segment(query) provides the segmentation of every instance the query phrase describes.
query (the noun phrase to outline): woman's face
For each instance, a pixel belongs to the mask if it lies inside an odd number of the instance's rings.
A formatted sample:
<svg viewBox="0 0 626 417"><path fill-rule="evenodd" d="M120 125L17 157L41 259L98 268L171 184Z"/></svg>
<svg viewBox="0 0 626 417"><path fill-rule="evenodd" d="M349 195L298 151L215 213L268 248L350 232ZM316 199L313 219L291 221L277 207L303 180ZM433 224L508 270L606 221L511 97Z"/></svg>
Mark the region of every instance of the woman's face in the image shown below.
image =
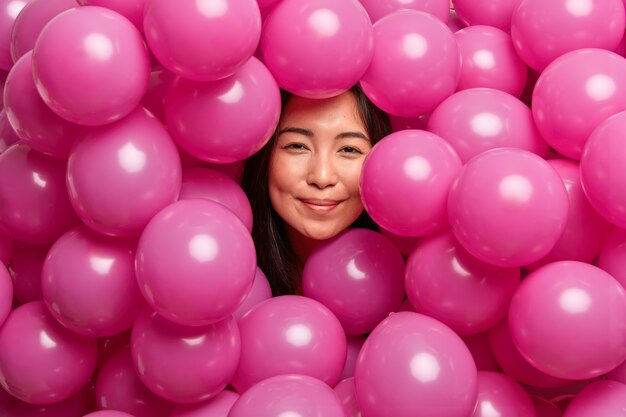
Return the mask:
<svg viewBox="0 0 626 417"><path fill-rule="evenodd" d="M333 237L345 229L359 217L363 210L359 189L359 179L364 158L373 147L358 112L356 100L350 91L336 97L320 100L314 100L293 96L286 105L279 124L279 133L270 157L268 182L270 199L275 210L288 225L290 234L314 240L323 240Z"/></svg>

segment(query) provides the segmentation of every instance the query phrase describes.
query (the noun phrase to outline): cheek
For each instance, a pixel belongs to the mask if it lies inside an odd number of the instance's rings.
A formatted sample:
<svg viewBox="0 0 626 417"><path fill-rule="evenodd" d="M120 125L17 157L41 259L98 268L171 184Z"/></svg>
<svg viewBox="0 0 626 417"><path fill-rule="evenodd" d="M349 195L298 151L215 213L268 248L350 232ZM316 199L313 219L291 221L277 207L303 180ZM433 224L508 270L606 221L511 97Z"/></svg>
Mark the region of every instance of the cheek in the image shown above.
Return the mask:
<svg viewBox="0 0 626 417"><path fill-rule="evenodd" d="M362 159L358 161L350 161L351 163L346 165L342 171L342 181L345 185L350 194L356 196L360 196L359 186L360 178L363 163Z"/></svg>

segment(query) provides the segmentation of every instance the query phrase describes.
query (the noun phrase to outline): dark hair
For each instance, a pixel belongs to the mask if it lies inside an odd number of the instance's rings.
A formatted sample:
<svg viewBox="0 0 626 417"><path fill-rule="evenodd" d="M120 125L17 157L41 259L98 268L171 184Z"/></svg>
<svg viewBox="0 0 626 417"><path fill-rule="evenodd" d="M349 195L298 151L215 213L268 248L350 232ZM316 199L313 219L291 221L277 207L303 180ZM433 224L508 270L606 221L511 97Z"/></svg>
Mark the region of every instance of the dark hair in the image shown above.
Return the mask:
<svg viewBox="0 0 626 417"><path fill-rule="evenodd" d="M254 219L254 224L252 234L256 249L258 265L267 277L272 288L273 295L295 294L299 292L300 286L300 275L296 255L286 235L284 221L276 212L272 206L269 198L268 183L269 159L277 137L277 130L266 145L246 161L242 182L242 186L250 201ZM376 143L391 132L389 120L386 114L372 103L357 84L350 90L356 99L359 115L363 122L372 144ZM359 217L350 227L360 227L378 230L376 225L365 211ZM281 90L283 110L292 94Z"/></svg>

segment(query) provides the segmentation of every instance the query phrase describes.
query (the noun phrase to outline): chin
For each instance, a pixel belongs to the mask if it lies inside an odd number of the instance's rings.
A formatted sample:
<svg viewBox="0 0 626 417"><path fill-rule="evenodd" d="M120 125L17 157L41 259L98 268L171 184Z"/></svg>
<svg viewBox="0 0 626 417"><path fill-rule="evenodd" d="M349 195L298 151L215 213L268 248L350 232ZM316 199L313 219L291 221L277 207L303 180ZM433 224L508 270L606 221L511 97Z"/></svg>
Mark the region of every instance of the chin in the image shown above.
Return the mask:
<svg viewBox="0 0 626 417"><path fill-rule="evenodd" d="M336 236L348 227L343 228L328 230L310 230L303 233L302 234L309 239L321 241L325 240L330 239Z"/></svg>

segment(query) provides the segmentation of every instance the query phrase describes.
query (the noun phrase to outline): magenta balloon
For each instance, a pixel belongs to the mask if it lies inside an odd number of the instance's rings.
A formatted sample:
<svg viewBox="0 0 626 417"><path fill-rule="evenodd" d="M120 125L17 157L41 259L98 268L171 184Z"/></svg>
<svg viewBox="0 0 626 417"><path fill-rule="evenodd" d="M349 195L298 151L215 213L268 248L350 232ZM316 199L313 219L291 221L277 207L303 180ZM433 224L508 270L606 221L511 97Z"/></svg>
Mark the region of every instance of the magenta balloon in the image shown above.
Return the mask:
<svg viewBox="0 0 626 417"><path fill-rule="evenodd" d="M419 241L420 237L400 236L392 233L388 231L383 228L380 228L380 233L389 239L396 247L400 252L404 258L408 257L413 249Z"/></svg>
<svg viewBox="0 0 626 417"><path fill-rule="evenodd" d="M610 51L597 49L582 49L565 54L558 58L547 67L538 78L532 97L532 111L537 126L544 139L557 151L563 155L573 159L580 159L585 143L592 132L602 121L615 114L626 109L626 59Z"/></svg>
<svg viewBox="0 0 626 417"><path fill-rule="evenodd" d="M204 402L190 405L180 405L173 410L169 417L227 417L230 410L239 397L239 394L228 390L222 391L214 397Z"/></svg>
<svg viewBox="0 0 626 417"><path fill-rule="evenodd" d="M481 371L488 371L501 372L502 370L497 361L492 351L489 340L489 331L486 332L461 336L464 342L471 353L478 370Z"/></svg>
<svg viewBox="0 0 626 417"><path fill-rule="evenodd" d="M80 391L87 382L95 366L97 354L97 345L95 339L77 335L56 322L48 312L43 302L37 301L20 306L12 311L0 330L0 385L12 395L23 401L35 404L52 404L69 398Z"/></svg>
<svg viewBox="0 0 626 417"><path fill-rule="evenodd" d="M136 271L139 286L144 296L153 309L166 318L174 322L190 326L211 324L227 318L241 305L253 284L256 267L256 256L253 242L249 232L235 214L215 201L194 199L173 203L154 216L142 234L137 248Z"/></svg>
<svg viewBox="0 0 626 417"><path fill-rule="evenodd" d="M563 233L568 216L568 199L564 184L558 174L545 160L533 153L524 150L511 148L499 148L483 152L467 163L449 193L448 210L452 231L463 247L471 254L485 262L504 267L517 267L534 262L548 254Z"/></svg>
<svg viewBox="0 0 626 417"><path fill-rule="evenodd" d="M141 105L155 115L159 120L165 124L165 97L171 82L177 77L163 68L152 70L150 77L147 91L141 101Z"/></svg>
<svg viewBox="0 0 626 417"><path fill-rule="evenodd" d="M105 363L120 349L130 345L131 329L113 336L98 339L98 361L96 367L96 374L98 374Z"/></svg>
<svg viewBox="0 0 626 417"><path fill-rule="evenodd" d="M10 123L6 114L6 110L3 108L0 112L0 155L9 147L20 140ZM3 85L0 85L0 91L2 91L4 87Z"/></svg>
<svg viewBox="0 0 626 417"><path fill-rule="evenodd" d="M229 176L236 182L241 185L244 172L245 164L245 160L241 161L236 161L236 162L221 164L223 163L200 162L200 166L203 166L213 170L221 172Z"/></svg>
<svg viewBox="0 0 626 417"><path fill-rule="evenodd" d="M229 163L245 159L261 149L270 138L278 123L280 112L280 91L272 75L262 63L255 58L251 58L233 75L221 80L209 83L202 83L179 78L173 81L165 100L165 111L168 127L175 141L193 156L204 161L223 163Z"/></svg>
<svg viewBox="0 0 626 417"><path fill-rule="evenodd" d="M626 145L626 140L623 134L626 124L626 112L622 112L607 119L594 129L587 142L582 154L580 166L580 178L585 194L594 208L606 219L618 227L626 228L626 214L623 209L626 202L626 196L619 190L626 186L626 174L623 169L626 158L619 152L614 151Z"/></svg>
<svg viewBox="0 0 626 417"><path fill-rule="evenodd" d="M138 236L153 216L164 207L176 200L179 193L181 181L181 169L180 160L175 146L165 127L145 109L138 107L130 115L119 121L107 125L84 130L77 140L70 154L67 170L67 187L71 202L84 223L100 233L116 236Z"/></svg>
<svg viewBox="0 0 626 417"><path fill-rule="evenodd" d="M42 30L49 21L63 11L79 6L76 0L29 0L15 20L11 34L10 52L13 62L17 62L18 59L33 49L37 39Z"/></svg>
<svg viewBox="0 0 626 417"><path fill-rule="evenodd" d="M415 117L410 117L408 118L391 115L388 115L390 122L393 133L401 130L413 129L422 130L427 130L428 119L430 115L426 114Z"/></svg>
<svg viewBox="0 0 626 417"><path fill-rule="evenodd" d="M346 417L339 399L334 391L328 385L317 379L306 375L286 374L269 378L257 383L240 396L233 406L227 417L273 417L284 416L313 417L321 416L328 417Z"/></svg>
<svg viewBox="0 0 626 417"><path fill-rule="evenodd" d="M434 319L417 313L407 312L399 312L391 315L380 323L369 336L359 354L355 372L355 380L357 397L364 416L388 417L406 417L418 415L427 415L431 417L445 417L468 416L474 408L477 396L477 371L471 354L461 339L451 329Z"/></svg>
<svg viewBox="0 0 626 417"><path fill-rule="evenodd" d="M11 0L0 0L0 70L8 71L12 68L13 62L10 51L11 39L11 34L17 17L29 1L30 0L23 0L19 1Z"/></svg>
<svg viewBox="0 0 626 417"><path fill-rule="evenodd" d="M82 417L137 417L121 411L109 410L101 410L103 411L98 411L87 414L86 414Z"/></svg>
<svg viewBox="0 0 626 417"><path fill-rule="evenodd" d="M253 223L252 210L248 199L245 193L239 185L231 178L225 174L214 170L202 168L184 169L182 176L182 184L179 197L179 200L195 199L208 199L220 203L233 212L243 222L247 229L251 232Z"/></svg>
<svg viewBox="0 0 626 417"><path fill-rule="evenodd" d="M370 64L373 53L373 31L371 22L364 7L356 0L337 1L333 0L283 0L274 7L264 22L261 40L261 50L264 62L275 77L280 87L297 95L310 98L326 98L338 95L349 89L360 80Z"/></svg>
<svg viewBox="0 0 626 417"><path fill-rule="evenodd" d="M132 22L139 31L143 32L144 9L147 0L78 0L78 3L82 5L98 6L108 8L117 12L125 17Z"/></svg>
<svg viewBox="0 0 626 417"><path fill-rule="evenodd" d="M510 305L509 322L512 339L522 355L534 366L546 373L558 377L570 379L587 379L601 375L613 369L626 359L626 290L609 274L592 265L574 261L551 263L535 271L524 280L514 295Z"/></svg>
<svg viewBox="0 0 626 417"><path fill-rule="evenodd" d="M358 355L366 339L366 336L360 335L348 335L346 338L347 345L346 343L347 350L346 361L340 379L341 380L355 376L354 375L355 368Z"/></svg>
<svg viewBox="0 0 626 417"><path fill-rule="evenodd" d="M8 120L19 138L26 144L35 150L54 157L67 159L71 148L79 132L81 127L57 116L42 100L35 86L32 75L32 52L29 51L16 61L9 74L5 88L5 109Z"/></svg>
<svg viewBox="0 0 626 417"><path fill-rule="evenodd" d="M338 382L346 360L346 337L340 323L330 310L317 301L301 296L290 295L271 298L262 302L254 307L238 321L241 337L241 356L238 368L230 384L239 392L242 393L261 380L277 375L293 373L307 375L322 380L332 387Z"/></svg>
<svg viewBox="0 0 626 417"><path fill-rule="evenodd" d="M500 268L481 261L468 254L458 243L450 231L446 231L423 238L412 252L407 262L405 275L407 296L417 312L427 315L440 321L450 327L459 334L470 334L483 332L495 325L506 316L511 298L520 282L520 268Z"/></svg>
<svg viewBox="0 0 626 417"><path fill-rule="evenodd" d="M156 313L145 310L139 316L132 330L131 345L134 366L142 382L152 391L161 397L170 401L180 403L193 403L209 399L220 393L230 381L237 367L241 349L239 333L235 319L231 317L210 325L193 327L178 325L163 318Z"/></svg>
<svg viewBox="0 0 626 417"><path fill-rule="evenodd" d="M91 395L90 387L87 387L71 397L65 400L51 404L44 405L32 404L21 401L2 390L0 394L0 414L8 416L25 417L82 417L90 405Z"/></svg>
<svg viewBox="0 0 626 417"><path fill-rule="evenodd" d="M2 326L11 311L13 302L13 283L11 277L7 268L4 263L0 262L0 327Z"/></svg>
<svg viewBox="0 0 626 417"><path fill-rule="evenodd" d="M43 300L41 280L42 267L50 246L48 245L33 245L20 243L15 245L15 250L8 265L13 281L15 299L23 305L32 301Z"/></svg>
<svg viewBox="0 0 626 417"><path fill-rule="evenodd" d="M478 371L478 397L476 407L471 417L491 417L496 415L505 416L528 417L536 417L534 406L530 397L519 384L509 377L503 374L487 371Z"/></svg>
<svg viewBox="0 0 626 417"><path fill-rule="evenodd" d="M417 130L405 130L393 133L376 144L364 162L360 179L361 198L367 211L374 221L383 228L395 234L406 236L422 236L443 228L447 223L446 203L451 185L461 170L461 160L451 146L438 136L429 132Z"/></svg>
<svg viewBox="0 0 626 417"><path fill-rule="evenodd" d="M444 23L448 23L449 18L450 4L450 0L363 0L359 1L365 8L372 22L374 23L386 16L400 10L411 9L426 12L433 15Z"/></svg>
<svg viewBox="0 0 626 417"><path fill-rule="evenodd" d="M302 275L302 291L304 296L317 300L330 309L340 322L346 334L363 334L371 332L377 324L400 306L404 298L404 261L399 251L385 236L370 230L354 228L344 231L334 238L321 242L308 257Z"/></svg>
<svg viewBox="0 0 626 417"><path fill-rule="evenodd" d="M523 90L527 79L527 66L519 57L515 49L510 35L500 29L490 26L477 25L465 28L456 32L455 37L461 56L461 72L458 90L480 87L494 88L508 93L514 96L519 97Z"/></svg>
<svg viewBox="0 0 626 417"><path fill-rule="evenodd" d="M33 52L33 74L36 86L43 100L55 113L71 122L89 126L106 124L120 119L127 115L137 106L147 89L150 68L149 57L141 33L123 16L106 8L91 6L84 6L68 10L55 17L45 26L37 40Z"/></svg>
<svg viewBox="0 0 626 417"><path fill-rule="evenodd" d="M498 28L506 32L510 32L511 20L513 12L518 0L492 0L488 1L478 0L453 0L454 5L454 9L460 18L468 25L486 25Z"/></svg>
<svg viewBox="0 0 626 417"><path fill-rule="evenodd" d="M345 413L345 417L361 417L362 415L358 403L356 395L356 390L354 381L354 377L349 377L351 378L344 379L338 384L334 388L335 392L337 395L343 407Z"/></svg>
<svg viewBox="0 0 626 417"><path fill-rule="evenodd" d="M447 25L453 33L455 33L460 30L468 26L461 20L456 12L453 8L451 8L449 14L449 19Z"/></svg>
<svg viewBox="0 0 626 417"><path fill-rule="evenodd" d="M562 417L576 417L599 416L623 416L626 408L626 385L613 381L595 381L582 390L573 400L569 405Z"/></svg>
<svg viewBox="0 0 626 417"><path fill-rule="evenodd" d="M624 35L625 17L624 5L621 0L606 0L599 2L589 1L555 0L548 2L541 0L520 0L514 8L511 23L511 35L518 54L529 66L539 71L545 69L547 65L560 56L568 52L584 48L596 48L614 50L618 45Z"/></svg>
<svg viewBox="0 0 626 417"><path fill-rule="evenodd" d="M505 92L489 88L475 88L458 92L452 95L445 100L434 110L429 119L428 130L440 136L453 147L464 163L480 153L493 148L506 147L522 149L535 153L544 158L548 152L548 145L538 132L533 119L531 110L521 101L515 97Z"/></svg>
<svg viewBox="0 0 626 417"><path fill-rule="evenodd" d="M261 18L259 8L255 0L229 0L173 3L169 0L145 0L145 5L143 25L148 46L162 65L170 71L184 78L199 81L213 81L232 75L252 56L259 41L261 33Z"/></svg>
<svg viewBox="0 0 626 417"><path fill-rule="evenodd" d="M379 107L388 113L404 117L412 117L431 112L442 101L456 90L460 73L460 54L454 36L449 28L439 20L428 13L412 10L403 10L387 16L374 24L374 53L371 64L361 80L361 86L368 97Z"/></svg>
<svg viewBox="0 0 626 417"><path fill-rule="evenodd" d="M98 374L95 383L97 405L100 410L115 410L127 412L135 417L169 417L174 405L162 399L148 389L140 380L135 370L129 346L124 346L116 351L104 364Z"/></svg>
<svg viewBox="0 0 626 417"><path fill-rule="evenodd" d="M545 399L536 396L532 396L531 399L533 403L535 409L536 417L562 417L562 413L559 407Z"/></svg>
<svg viewBox="0 0 626 417"><path fill-rule="evenodd" d="M14 250L14 242L13 238L4 231L0 229L0 261L6 265L9 263L13 254Z"/></svg>
<svg viewBox="0 0 626 417"><path fill-rule="evenodd" d="M621 383L626 384L626 361L624 362L623 362L615 368L606 374L606 379L613 380Z"/></svg>
<svg viewBox="0 0 626 417"><path fill-rule="evenodd" d="M19 143L13 145L0 155L0 223L4 230L16 239L27 243L50 243L54 241L66 231L80 222L70 203L65 186L65 177L66 163L49 157L36 152L29 147Z"/></svg>
<svg viewBox="0 0 626 417"><path fill-rule="evenodd" d="M614 228L604 241L600 252L597 265L616 279L622 286L626 288L626 230L619 228ZM624 382L626 383L626 378Z"/></svg>
<svg viewBox="0 0 626 417"><path fill-rule="evenodd" d="M234 318L238 320L253 307L263 301L272 297L272 291L268 279L258 266L257 266L252 286L246 297L242 303L232 314Z"/></svg>

